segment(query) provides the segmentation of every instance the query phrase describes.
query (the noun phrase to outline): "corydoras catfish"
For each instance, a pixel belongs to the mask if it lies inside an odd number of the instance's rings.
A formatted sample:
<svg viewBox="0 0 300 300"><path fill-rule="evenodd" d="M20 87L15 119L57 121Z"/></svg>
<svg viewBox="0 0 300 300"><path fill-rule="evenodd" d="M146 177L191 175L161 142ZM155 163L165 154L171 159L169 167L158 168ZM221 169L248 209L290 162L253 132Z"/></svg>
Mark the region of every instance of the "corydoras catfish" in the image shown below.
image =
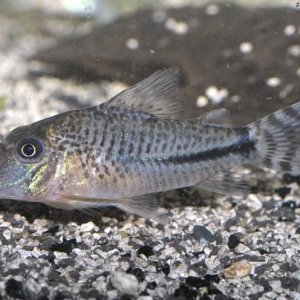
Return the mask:
<svg viewBox="0 0 300 300"><path fill-rule="evenodd" d="M0 147L0 198L13 199L44 203L51 206L67 209L79 209L115 206L129 212L162 222L165 220L156 211L155 197L147 195L178 188L196 185L204 189L226 194L242 194L246 188L243 182L236 174L233 168L248 164L294 174L300 173L300 102L282 109L272 114L243 127L234 127L230 125L228 113L225 109L219 109L194 119L180 119L181 104L178 88L178 69L173 68L159 71L132 87L127 89L108 101L97 106L70 111L15 129L5 137Z"/></svg>

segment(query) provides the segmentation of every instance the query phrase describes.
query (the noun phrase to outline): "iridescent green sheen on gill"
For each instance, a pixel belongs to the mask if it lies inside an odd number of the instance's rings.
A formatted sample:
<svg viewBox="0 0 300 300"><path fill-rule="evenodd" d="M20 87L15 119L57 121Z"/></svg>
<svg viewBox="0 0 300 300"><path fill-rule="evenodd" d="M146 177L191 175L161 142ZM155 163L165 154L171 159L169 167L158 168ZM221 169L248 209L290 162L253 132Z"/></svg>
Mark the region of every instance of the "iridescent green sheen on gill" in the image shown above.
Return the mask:
<svg viewBox="0 0 300 300"><path fill-rule="evenodd" d="M46 163L44 163L38 170L31 179L31 180L28 187L28 191L31 195L35 195L35 197L39 197L43 198L44 197L46 193L47 185L46 186L44 180L47 172L47 168L48 168Z"/></svg>

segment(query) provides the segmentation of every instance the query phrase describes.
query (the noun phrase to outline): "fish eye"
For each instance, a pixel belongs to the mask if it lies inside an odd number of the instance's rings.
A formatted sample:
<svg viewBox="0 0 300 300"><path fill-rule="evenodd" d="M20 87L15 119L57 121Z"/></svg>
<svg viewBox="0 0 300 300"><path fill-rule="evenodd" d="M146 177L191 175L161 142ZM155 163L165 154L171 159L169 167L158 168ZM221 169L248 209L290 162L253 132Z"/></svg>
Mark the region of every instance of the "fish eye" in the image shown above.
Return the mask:
<svg viewBox="0 0 300 300"><path fill-rule="evenodd" d="M16 152L18 157L22 160L26 162L35 162L39 160L43 154L44 152L44 147L43 143L39 140L35 138L25 138L18 142L16 146Z"/></svg>

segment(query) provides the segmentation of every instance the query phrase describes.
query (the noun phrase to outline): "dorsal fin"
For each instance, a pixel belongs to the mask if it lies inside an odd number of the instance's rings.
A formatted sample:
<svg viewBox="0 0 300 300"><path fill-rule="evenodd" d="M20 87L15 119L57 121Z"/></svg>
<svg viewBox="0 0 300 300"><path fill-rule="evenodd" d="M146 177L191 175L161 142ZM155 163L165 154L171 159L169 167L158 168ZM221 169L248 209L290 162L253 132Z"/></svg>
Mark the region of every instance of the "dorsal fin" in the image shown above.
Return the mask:
<svg viewBox="0 0 300 300"><path fill-rule="evenodd" d="M182 110L181 94L179 90L179 68L173 67L165 70L157 71L149 77L129 88L121 92L106 103L107 106L118 107L125 110L148 112L156 116L163 118L178 118Z"/></svg>
<svg viewBox="0 0 300 300"><path fill-rule="evenodd" d="M202 123L203 125L207 125L226 126L230 126L231 128L232 124L230 118L230 114L228 110L224 108L220 108L222 109L217 109L204 114L198 118Z"/></svg>

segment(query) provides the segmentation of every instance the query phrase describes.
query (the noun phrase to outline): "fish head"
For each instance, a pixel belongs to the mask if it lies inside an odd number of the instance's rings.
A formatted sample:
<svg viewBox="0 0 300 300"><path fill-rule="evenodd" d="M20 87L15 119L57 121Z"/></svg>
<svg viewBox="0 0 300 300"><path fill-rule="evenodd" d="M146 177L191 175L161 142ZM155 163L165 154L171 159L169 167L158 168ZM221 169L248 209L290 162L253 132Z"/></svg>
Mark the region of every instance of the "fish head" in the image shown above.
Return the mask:
<svg viewBox="0 0 300 300"><path fill-rule="evenodd" d="M85 123L88 118L84 112L80 111L70 111L28 125L16 128L4 138L0 145L0 199L10 199L34 202L41 202L51 206L68 209L73 209L77 201L72 201L65 195L87 187L88 183L82 164L81 157L82 153L80 149L74 145L74 138L75 132L81 129L85 132Z"/></svg>
<svg viewBox="0 0 300 300"><path fill-rule="evenodd" d="M55 184L55 181L51 181L54 173L60 160L59 158L61 153L52 145L48 136L52 123L50 119L46 119L41 121L24 126L16 128L4 138L0 144L0 198L5 199L11 199L29 201L37 201L42 202L47 197L52 197L49 192L49 184Z"/></svg>

